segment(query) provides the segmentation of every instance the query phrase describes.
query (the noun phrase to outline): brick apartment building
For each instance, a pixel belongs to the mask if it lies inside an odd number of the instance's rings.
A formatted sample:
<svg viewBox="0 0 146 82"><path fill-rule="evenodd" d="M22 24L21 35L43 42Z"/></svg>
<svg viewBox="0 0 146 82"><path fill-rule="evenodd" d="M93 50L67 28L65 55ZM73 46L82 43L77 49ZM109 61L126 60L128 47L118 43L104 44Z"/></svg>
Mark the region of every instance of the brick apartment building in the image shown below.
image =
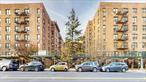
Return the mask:
<svg viewBox="0 0 146 82"><path fill-rule="evenodd" d="M139 52L145 52L146 50L146 3L129 3L111 2L100 2L96 13L94 17L91 21L88 22L85 33L85 51L86 53L96 57L99 56L122 55L129 54L129 53L133 53L138 55Z"/></svg>
<svg viewBox="0 0 146 82"><path fill-rule="evenodd" d="M61 37L59 28L56 22L52 21L49 16L43 4L44 3L18 3L14 4L0 4L0 54L1 56L5 56L14 55L15 53L14 47L23 46L28 47L32 45L38 46L37 47L39 51L44 50L48 51L49 52L53 52L57 54L60 54L61 46L60 48L62 41L63 41Z"/></svg>

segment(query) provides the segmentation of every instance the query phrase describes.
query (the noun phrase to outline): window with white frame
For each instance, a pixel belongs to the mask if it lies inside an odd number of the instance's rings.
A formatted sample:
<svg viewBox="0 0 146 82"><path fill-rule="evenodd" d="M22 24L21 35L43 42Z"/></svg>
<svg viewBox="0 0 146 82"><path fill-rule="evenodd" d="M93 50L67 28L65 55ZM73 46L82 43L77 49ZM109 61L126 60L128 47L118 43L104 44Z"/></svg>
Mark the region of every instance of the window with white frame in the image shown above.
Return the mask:
<svg viewBox="0 0 146 82"><path fill-rule="evenodd" d="M27 34L25 34L24 37L25 40L29 40L29 35Z"/></svg>
<svg viewBox="0 0 146 82"><path fill-rule="evenodd" d="M15 34L15 40L19 40L19 35L17 34Z"/></svg>
<svg viewBox="0 0 146 82"><path fill-rule="evenodd" d="M10 9L6 9L6 11L5 9L6 15L10 15L11 13L10 14Z"/></svg>
<svg viewBox="0 0 146 82"><path fill-rule="evenodd" d="M146 23L146 17L142 17L143 23Z"/></svg>
<svg viewBox="0 0 146 82"><path fill-rule="evenodd" d="M40 24L40 17L37 17L37 23Z"/></svg>
<svg viewBox="0 0 146 82"><path fill-rule="evenodd" d="M146 32L146 25L143 25L143 26L142 30Z"/></svg>
<svg viewBox="0 0 146 82"><path fill-rule="evenodd" d="M10 41L10 35L8 34L5 35L5 40Z"/></svg>
<svg viewBox="0 0 146 82"><path fill-rule="evenodd" d="M15 13L19 13L21 11L19 9L15 9Z"/></svg>
<svg viewBox="0 0 146 82"><path fill-rule="evenodd" d="M5 30L8 34L10 31L10 27L8 26L6 26Z"/></svg>
<svg viewBox="0 0 146 82"><path fill-rule="evenodd" d="M133 25L132 27L132 31L137 31L137 25Z"/></svg>
<svg viewBox="0 0 146 82"><path fill-rule="evenodd" d="M5 20L7 21L4 21L8 24L12 23L10 22L10 18L6 18Z"/></svg>
<svg viewBox="0 0 146 82"><path fill-rule="evenodd" d="M118 12L118 8L113 8L113 13L117 13Z"/></svg>
<svg viewBox="0 0 146 82"><path fill-rule="evenodd" d="M15 31L18 31L19 27L17 26L15 26Z"/></svg>
<svg viewBox="0 0 146 82"><path fill-rule="evenodd" d="M10 49L10 43L6 43L5 45L5 49L6 48Z"/></svg>
<svg viewBox="0 0 146 82"><path fill-rule="evenodd" d="M29 9L24 9L24 12L27 14L29 14Z"/></svg>
<svg viewBox="0 0 146 82"><path fill-rule="evenodd" d="M29 31L29 27L27 25L25 28L25 31Z"/></svg>
<svg viewBox="0 0 146 82"><path fill-rule="evenodd" d="M142 8L142 13L146 13L146 8Z"/></svg>
<svg viewBox="0 0 146 82"><path fill-rule="evenodd" d="M133 8L132 11L132 13L137 13L137 8Z"/></svg>
<svg viewBox="0 0 146 82"><path fill-rule="evenodd" d="M134 23L138 22L137 21L137 17L135 16L133 16L132 21Z"/></svg>
<svg viewBox="0 0 146 82"><path fill-rule="evenodd" d="M40 8L37 8L37 14L40 14Z"/></svg>

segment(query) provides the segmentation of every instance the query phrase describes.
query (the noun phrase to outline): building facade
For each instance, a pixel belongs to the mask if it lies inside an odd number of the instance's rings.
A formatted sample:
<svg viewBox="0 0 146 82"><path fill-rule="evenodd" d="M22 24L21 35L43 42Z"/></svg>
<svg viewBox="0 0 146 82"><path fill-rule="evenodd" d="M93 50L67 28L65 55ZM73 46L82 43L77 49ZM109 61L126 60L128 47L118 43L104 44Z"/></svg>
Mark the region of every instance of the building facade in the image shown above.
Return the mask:
<svg viewBox="0 0 146 82"><path fill-rule="evenodd" d="M111 2L101 2L94 17L87 25L85 33L85 50L87 54L90 54L94 56L104 56L119 55L123 55L128 54L133 52L137 52L146 51L146 5L145 5L146 3L129 3Z"/></svg>
<svg viewBox="0 0 146 82"><path fill-rule="evenodd" d="M50 18L43 4L43 3L19 3L15 4L0 4L0 54L3 55L10 55L14 54L15 50L14 49L15 47L22 46L29 47L33 45L37 47L39 51L44 50L51 52L55 51L58 55L60 52L60 50L58 46L59 44L60 46L59 41L62 39L60 33L59 28L56 22L54 24ZM53 48L54 46L54 44L57 45L57 48ZM53 43L54 41L52 40L58 40L54 42L58 42L59 43ZM53 35L54 34L56 35Z"/></svg>

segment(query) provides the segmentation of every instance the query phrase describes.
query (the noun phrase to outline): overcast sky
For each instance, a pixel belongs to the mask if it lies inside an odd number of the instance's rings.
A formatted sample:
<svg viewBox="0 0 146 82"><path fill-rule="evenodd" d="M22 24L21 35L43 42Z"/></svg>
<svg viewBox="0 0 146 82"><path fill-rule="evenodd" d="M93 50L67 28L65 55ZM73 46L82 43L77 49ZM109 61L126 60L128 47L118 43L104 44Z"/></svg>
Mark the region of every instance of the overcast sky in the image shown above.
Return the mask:
<svg viewBox="0 0 146 82"><path fill-rule="evenodd" d="M99 0L101 1L97 0L0 0L0 3L22 3L35 2L33 3L38 2L43 2L48 12L48 13L52 20L55 20L58 24L61 31L61 33L64 39L65 35L65 24L67 20L67 15L68 17L69 13L73 7L75 9L78 16L81 24L80 29L81 29L85 30L88 20L91 20L95 14L98 4L100 1L105 2L146 2L146 0Z"/></svg>

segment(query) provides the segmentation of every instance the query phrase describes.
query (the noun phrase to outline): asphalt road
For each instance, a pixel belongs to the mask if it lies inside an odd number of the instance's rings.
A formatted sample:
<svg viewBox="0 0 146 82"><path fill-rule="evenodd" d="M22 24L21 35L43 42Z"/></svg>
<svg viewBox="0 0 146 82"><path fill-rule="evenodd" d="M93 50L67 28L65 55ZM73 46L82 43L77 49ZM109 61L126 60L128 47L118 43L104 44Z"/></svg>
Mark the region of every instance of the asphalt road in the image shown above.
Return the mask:
<svg viewBox="0 0 146 82"><path fill-rule="evenodd" d="M47 71L41 72L24 72L17 71L13 72L0 72L0 82L146 82L146 73L134 72L128 72L124 73L118 72L112 72L108 73L104 72L51 72Z"/></svg>

